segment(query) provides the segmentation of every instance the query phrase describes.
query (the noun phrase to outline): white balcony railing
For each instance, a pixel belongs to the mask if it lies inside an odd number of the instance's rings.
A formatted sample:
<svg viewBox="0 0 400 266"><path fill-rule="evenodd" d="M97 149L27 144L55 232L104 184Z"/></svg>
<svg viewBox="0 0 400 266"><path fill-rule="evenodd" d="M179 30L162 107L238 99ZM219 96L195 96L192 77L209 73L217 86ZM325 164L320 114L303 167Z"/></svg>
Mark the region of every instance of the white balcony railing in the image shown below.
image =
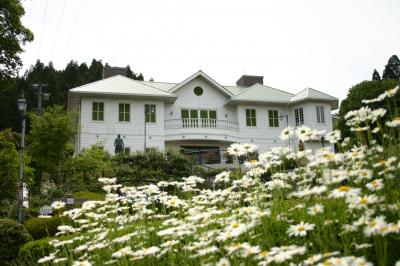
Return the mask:
<svg viewBox="0 0 400 266"><path fill-rule="evenodd" d="M165 129L168 130L172 129L193 128L200 128L217 129L231 131L238 131L238 123L232 121L204 118L184 118L180 119L177 119L165 120Z"/></svg>

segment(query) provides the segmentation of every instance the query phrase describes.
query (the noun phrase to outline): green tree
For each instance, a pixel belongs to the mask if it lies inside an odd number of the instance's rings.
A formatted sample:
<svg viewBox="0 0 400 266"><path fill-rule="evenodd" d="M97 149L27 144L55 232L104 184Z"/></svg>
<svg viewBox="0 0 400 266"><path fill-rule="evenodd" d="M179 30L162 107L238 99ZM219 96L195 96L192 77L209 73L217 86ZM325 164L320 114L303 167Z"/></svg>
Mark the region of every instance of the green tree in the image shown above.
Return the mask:
<svg viewBox="0 0 400 266"><path fill-rule="evenodd" d="M16 199L18 182L19 156L15 145L13 136L11 130L7 128L7 130L0 131L0 192L0 206L3 207L3 203L6 199L12 201Z"/></svg>
<svg viewBox="0 0 400 266"><path fill-rule="evenodd" d="M19 0L0 0L0 80L3 80L11 76L15 75L18 69L22 64L19 54L23 51L22 45L33 40L33 35L31 31L22 25L21 18L25 12Z"/></svg>
<svg viewBox="0 0 400 266"><path fill-rule="evenodd" d="M399 58L395 55L392 55L389 59L387 64L383 72L382 79L387 80L391 79L394 80L400 80L400 62Z"/></svg>
<svg viewBox="0 0 400 266"><path fill-rule="evenodd" d="M338 124L339 128L345 136L351 136L351 133L349 129L345 124L344 116L348 112L352 110L357 110L363 106L362 101L364 99L372 99L383 93L387 90L393 88L399 84L399 82L392 80L385 80L379 81L373 80L375 81L364 81L352 87L349 91L346 98L341 103L339 113L340 118ZM375 108L381 107L386 108L386 103L384 100L383 102L379 102L372 105ZM396 94L396 100L400 105L400 96Z"/></svg>
<svg viewBox="0 0 400 266"><path fill-rule="evenodd" d="M75 165L75 169L77 173L83 176L83 180L86 185L91 181L96 181L98 177L104 176L104 173L112 171L111 156L105 150L98 148L96 145L89 148L84 149L75 159L74 163Z"/></svg>
<svg viewBox="0 0 400 266"><path fill-rule="evenodd" d="M381 80L381 78L378 71L377 71L375 68L372 76L372 80Z"/></svg>
<svg viewBox="0 0 400 266"><path fill-rule="evenodd" d="M28 137L29 145L29 151L38 170L39 174L44 171L51 173L58 173L59 177L62 177L65 173L63 167L63 163L67 162L72 157L72 141L76 131L76 126L74 122L74 115L68 112L61 106L56 105L51 107L46 108L45 112L40 116L33 113L30 114L31 122L32 124L30 133Z"/></svg>

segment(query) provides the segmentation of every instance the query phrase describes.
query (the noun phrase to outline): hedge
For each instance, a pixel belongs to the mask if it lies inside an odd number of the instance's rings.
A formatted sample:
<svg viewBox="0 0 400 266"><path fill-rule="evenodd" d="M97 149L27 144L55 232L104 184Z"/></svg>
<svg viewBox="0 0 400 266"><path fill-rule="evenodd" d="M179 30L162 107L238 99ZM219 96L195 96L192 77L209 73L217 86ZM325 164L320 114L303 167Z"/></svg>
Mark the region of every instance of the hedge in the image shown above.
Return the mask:
<svg viewBox="0 0 400 266"><path fill-rule="evenodd" d="M0 219L0 263L3 265L10 265L15 264L14 260L18 258L18 254L21 246L27 242L32 240L32 238L24 227L13 220L9 219Z"/></svg>
<svg viewBox="0 0 400 266"><path fill-rule="evenodd" d="M45 238L43 239L37 240L29 242L22 246L19 251L19 263L22 265L31 265L36 262L41 258L47 255L52 251L53 247L49 244L49 240L51 240L51 238Z"/></svg>
<svg viewBox="0 0 400 266"><path fill-rule="evenodd" d="M54 236L58 231L57 228L59 225L66 224L70 224L71 222L68 218L64 217L56 216L54 216L50 218L40 218L36 217L26 221L24 224L25 228L26 228L33 238L35 240L43 238L50 236Z"/></svg>

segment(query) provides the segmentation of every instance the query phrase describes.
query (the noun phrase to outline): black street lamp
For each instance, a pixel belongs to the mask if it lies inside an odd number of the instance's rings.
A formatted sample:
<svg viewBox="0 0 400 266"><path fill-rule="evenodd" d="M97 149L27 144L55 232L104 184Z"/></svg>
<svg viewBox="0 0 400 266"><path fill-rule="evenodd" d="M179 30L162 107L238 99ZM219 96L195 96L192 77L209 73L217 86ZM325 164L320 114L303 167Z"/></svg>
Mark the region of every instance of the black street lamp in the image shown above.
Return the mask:
<svg viewBox="0 0 400 266"><path fill-rule="evenodd" d="M19 194L18 203L19 207L18 214L18 221L21 225L23 218L23 194L24 172L24 160L25 138L25 122L27 105L26 100L24 96L24 92L22 89L22 94L20 99L17 100L18 106L18 108L21 114L22 120L22 126L21 141L20 158L20 162L19 183Z"/></svg>

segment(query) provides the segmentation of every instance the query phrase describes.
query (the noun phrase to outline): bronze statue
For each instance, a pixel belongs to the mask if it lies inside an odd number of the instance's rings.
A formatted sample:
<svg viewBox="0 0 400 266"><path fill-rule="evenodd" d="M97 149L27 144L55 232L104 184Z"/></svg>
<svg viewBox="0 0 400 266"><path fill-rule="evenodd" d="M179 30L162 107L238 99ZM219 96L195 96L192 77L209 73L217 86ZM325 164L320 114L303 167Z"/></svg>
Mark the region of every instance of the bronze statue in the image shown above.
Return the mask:
<svg viewBox="0 0 400 266"><path fill-rule="evenodd" d="M305 145L303 141L301 140L300 139L299 146L299 151L304 151L305 149Z"/></svg>
<svg viewBox="0 0 400 266"><path fill-rule="evenodd" d="M124 144L123 140L121 138L119 133L117 136L117 137L114 142L115 150L115 154L119 154L119 153L123 152Z"/></svg>

